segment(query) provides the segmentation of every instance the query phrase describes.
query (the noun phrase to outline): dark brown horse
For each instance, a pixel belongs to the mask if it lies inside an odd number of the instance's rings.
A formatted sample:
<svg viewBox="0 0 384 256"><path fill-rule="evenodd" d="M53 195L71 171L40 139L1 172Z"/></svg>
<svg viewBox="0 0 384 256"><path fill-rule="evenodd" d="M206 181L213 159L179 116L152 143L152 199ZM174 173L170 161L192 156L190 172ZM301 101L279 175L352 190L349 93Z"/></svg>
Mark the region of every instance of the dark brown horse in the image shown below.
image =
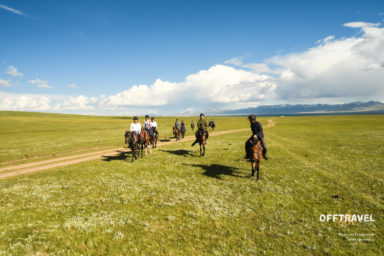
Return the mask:
<svg viewBox="0 0 384 256"><path fill-rule="evenodd" d="M151 140L152 148L156 148L157 144L158 137L158 133L156 129L155 128L151 128L152 130L153 137L152 135Z"/></svg>
<svg viewBox="0 0 384 256"><path fill-rule="evenodd" d="M132 155L132 162L134 162L135 158L136 160L139 154L140 154L140 150L138 140L138 138L136 134L132 132L126 131L125 134L125 142L130 149L131 149Z"/></svg>
<svg viewBox="0 0 384 256"><path fill-rule="evenodd" d="M213 121L210 121L208 126L212 128L213 132L214 131L216 124L215 126L215 121L211 120Z"/></svg>
<svg viewBox="0 0 384 256"><path fill-rule="evenodd" d="M257 137L252 137L252 139L250 141L250 147L248 148L250 155L250 159L252 170L252 175L253 177L256 170L257 172L257 180L259 180L259 172L262 155L263 148L260 141Z"/></svg>
<svg viewBox="0 0 384 256"><path fill-rule="evenodd" d="M204 156L205 154L206 135L206 133L204 131L200 130L198 130L198 133L197 140L199 144L200 148L200 156Z"/></svg>
<svg viewBox="0 0 384 256"><path fill-rule="evenodd" d="M175 135L176 141L180 140L180 131L177 127L173 127L173 134Z"/></svg>
<svg viewBox="0 0 384 256"><path fill-rule="evenodd" d="M185 136L186 128L185 127L181 127L181 138L184 138Z"/></svg>

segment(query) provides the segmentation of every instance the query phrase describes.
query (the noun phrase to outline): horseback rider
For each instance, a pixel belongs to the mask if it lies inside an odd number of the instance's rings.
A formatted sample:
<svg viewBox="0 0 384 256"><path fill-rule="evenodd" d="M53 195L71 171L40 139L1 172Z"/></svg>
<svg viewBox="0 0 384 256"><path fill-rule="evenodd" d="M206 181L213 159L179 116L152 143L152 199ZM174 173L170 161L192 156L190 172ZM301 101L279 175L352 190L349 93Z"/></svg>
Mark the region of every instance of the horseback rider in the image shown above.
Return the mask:
<svg viewBox="0 0 384 256"><path fill-rule="evenodd" d="M157 127L157 123L154 119L156 118L152 117L151 118L151 122L150 124L152 129L150 130L152 130L154 134L158 135Z"/></svg>
<svg viewBox="0 0 384 256"><path fill-rule="evenodd" d="M195 125L193 119L191 122L191 128L193 132Z"/></svg>
<svg viewBox="0 0 384 256"><path fill-rule="evenodd" d="M182 119L181 124L181 129L183 132L183 129L185 133L186 126L184 121Z"/></svg>
<svg viewBox="0 0 384 256"><path fill-rule="evenodd" d="M269 159L266 154L267 152L267 147L264 139L264 135L262 125L258 122L256 120L256 116L253 114L252 114L248 116L249 121L250 121L252 133L253 133L251 137L247 140L245 144L246 156L245 158L248 159L250 158L250 152L247 150L249 149L251 145L250 142L253 137L257 138L260 142L263 148L263 153L262 151L263 157L266 161L267 160Z"/></svg>
<svg viewBox="0 0 384 256"><path fill-rule="evenodd" d="M208 139L209 135L207 128L208 127L207 122L203 113L200 114L200 119L197 123L197 128L198 128L195 134L196 139L195 142L192 143L192 147L193 146L198 142L198 138L199 132L200 131L204 132L206 135L206 139Z"/></svg>
<svg viewBox="0 0 384 256"><path fill-rule="evenodd" d="M145 129L150 135L152 137L153 137L153 133L151 127L151 123L149 119L149 117L147 114L145 117L145 120L143 124Z"/></svg>
<svg viewBox="0 0 384 256"><path fill-rule="evenodd" d="M135 122L131 123L130 130L132 132L137 136L139 142L141 139L141 125L138 121L138 117L136 115L133 119L134 121Z"/></svg>
<svg viewBox="0 0 384 256"><path fill-rule="evenodd" d="M174 127L178 129L180 133L180 124L177 118L175 123L174 126Z"/></svg>

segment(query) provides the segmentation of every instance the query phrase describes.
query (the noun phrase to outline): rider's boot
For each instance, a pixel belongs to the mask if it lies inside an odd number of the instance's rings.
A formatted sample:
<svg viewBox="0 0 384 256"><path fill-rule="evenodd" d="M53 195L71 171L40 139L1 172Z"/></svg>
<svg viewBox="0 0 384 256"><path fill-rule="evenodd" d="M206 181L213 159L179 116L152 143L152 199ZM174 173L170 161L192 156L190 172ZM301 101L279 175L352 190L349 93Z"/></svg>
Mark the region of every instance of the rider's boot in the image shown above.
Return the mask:
<svg viewBox="0 0 384 256"><path fill-rule="evenodd" d="M270 158L265 154L263 154L263 159L268 160Z"/></svg>

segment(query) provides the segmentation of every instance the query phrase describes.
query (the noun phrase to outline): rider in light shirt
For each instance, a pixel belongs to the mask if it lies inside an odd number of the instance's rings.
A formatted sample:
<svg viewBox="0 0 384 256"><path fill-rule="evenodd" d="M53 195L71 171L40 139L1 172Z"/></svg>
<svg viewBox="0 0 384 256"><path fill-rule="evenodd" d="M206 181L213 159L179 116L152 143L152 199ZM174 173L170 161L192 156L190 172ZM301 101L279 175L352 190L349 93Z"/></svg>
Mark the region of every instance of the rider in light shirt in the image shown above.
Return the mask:
<svg viewBox="0 0 384 256"><path fill-rule="evenodd" d="M133 119L134 121L132 124L131 122L130 131L136 133L138 135L138 139L141 140L141 133L140 135L141 129L141 125L138 121L138 117L136 115Z"/></svg>
<svg viewBox="0 0 384 256"><path fill-rule="evenodd" d="M147 114L145 117L145 120L143 124L146 131L148 131L151 137L153 137L153 135L151 127L151 123L149 119L149 117Z"/></svg>
<svg viewBox="0 0 384 256"><path fill-rule="evenodd" d="M154 119L154 116L153 118L152 116L151 121L150 123L152 128L155 134L156 133L157 135L157 123Z"/></svg>

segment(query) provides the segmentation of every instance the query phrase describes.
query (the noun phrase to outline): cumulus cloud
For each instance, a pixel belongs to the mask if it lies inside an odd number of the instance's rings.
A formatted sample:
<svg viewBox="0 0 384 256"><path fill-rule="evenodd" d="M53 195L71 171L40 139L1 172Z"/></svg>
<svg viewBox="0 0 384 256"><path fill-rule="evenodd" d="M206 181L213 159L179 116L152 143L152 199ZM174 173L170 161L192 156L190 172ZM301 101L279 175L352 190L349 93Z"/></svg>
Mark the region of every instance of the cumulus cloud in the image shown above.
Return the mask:
<svg viewBox="0 0 384 256"><path fill-rule="evenodd" d="M10 87L13 86L13 85L10 80L4 80L0 78L0 86L6 87Z"/></svg>
<svg viewBox="0 0 384 256"><path fill-rule="evenodd" d="M51 109L51 104L52 97L45 95L30 95L32 94L20 95L0 92L0 110L8 110L31 111L47 111Z"/></svg>
<svg viewBox="0 0 384 256"><path fill-rule="evenodd" d="M46 89L55 88L52 86L48 85L48 81L42 80L41 80L38 78L37 78L33 80L29 80L28 83L35 85L40 88L48 88Z"/></svg>
<svg viewBox="0 0 384 256"><path fill-rule="evenodd" d="M136 85L127 90L103 99L103 104L115 107L151 106L159 108L166 108L173 107L175 111L179 108L210 108L224 105L251 102L262 98L266 95L273 96L274 85L266 81L267 76L244 70L238 69L224 65L216 65L206 70L202 70L195 74L187 76L183 82L169 82L158 79L151 85Z"/></svg>
<svg viewBox="0 0 384 256"><path fill-rule="evenodd" d="M6 73L14 77L23 77L23 74L17 70L17 68L13 66L9 66L8 69L8 71Z"/></svg>
<svg viewBox="0 0 384 256"><path fill-rule="evenodd" d="M360 28L363 33L361 37L356 37L337 39L328 37L319 45L301 53L293 53L283 56L276 56L266 61L268 65L278 66L279 77L276 81L276 93L280 99L312 98L313 99L325 97L346 97L369 96L375 96L384 94L382 82L384 78L384 29L377 26L377 24L358 22L346 23L345 26L355 28Z"/></svg>

